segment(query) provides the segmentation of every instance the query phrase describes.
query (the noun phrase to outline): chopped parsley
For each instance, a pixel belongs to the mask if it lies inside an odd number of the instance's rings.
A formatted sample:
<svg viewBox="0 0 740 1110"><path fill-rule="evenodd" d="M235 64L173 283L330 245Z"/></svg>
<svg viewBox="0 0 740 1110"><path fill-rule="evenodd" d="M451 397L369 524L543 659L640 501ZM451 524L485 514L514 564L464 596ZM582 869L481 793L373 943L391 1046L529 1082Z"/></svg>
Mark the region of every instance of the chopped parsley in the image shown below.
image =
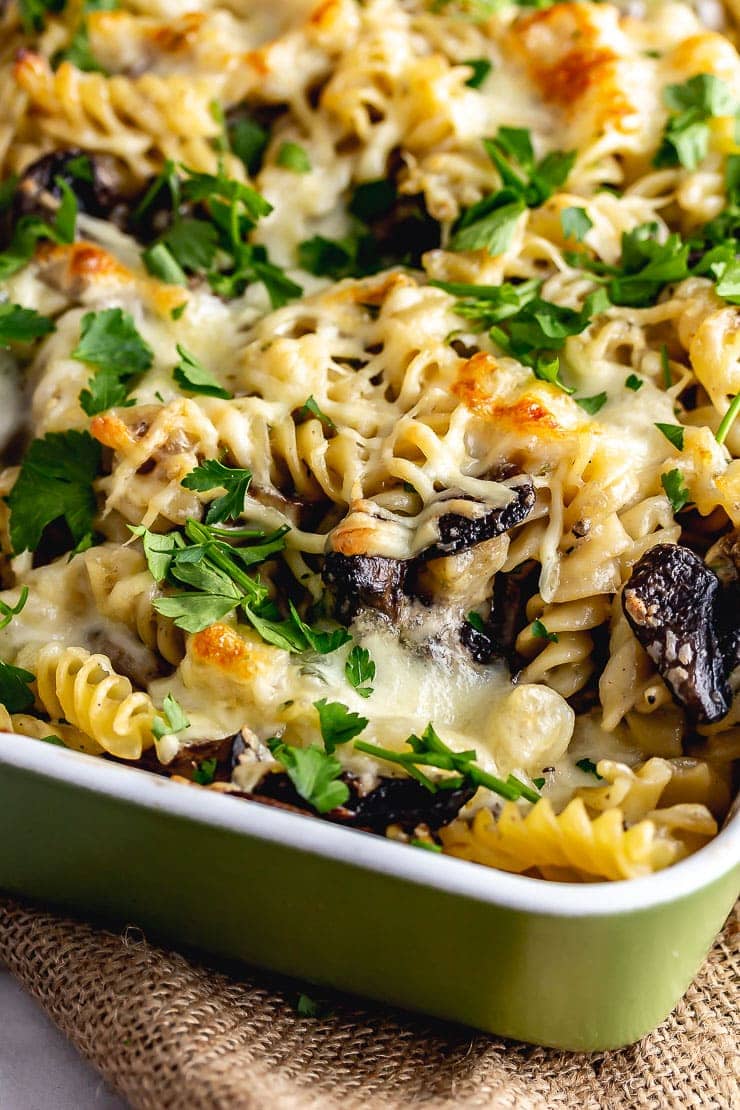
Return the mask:
<svg viewBox="0 0 740 1110"><path fill-rule="evenodd" d="M65 60L79 70L85 72L97 72L105 74L106 72L94 56L89 39L87 20L82 20L76 28L68 45L54 54L51 60L53 68L57 69Z"/></svg>
<svg viewBox="0 0 740 1110"><path fill-rule="evenodd" d="M485 625L483 619L479 613L475 611L471 611L467 613L466 618L467 623L476 631L480 633L485 633Z"/></svg>
<svg viewBox="0 0 740 1110"><path fill-rule="evenodd" d="M318 713L322 738L327 752L333 753L337 746L347 743L364 730L368 723L367 719L354 712L350 711L348 707L339 702L329 702L325 699L321 699L313 703Z"/></svg>
<svg viewBox="0 0 740 1110"><path fill-rule="evenodd" d="M397 189L395 184L392 180L385 178L380 178L359 184L355 189L348 207L348 212L366 225L389 213L397 200Z"/></svg>
<svg viewBox="0 0 740 1110"><path fill-rule="evenodd" d="M625 387L635 392L639 391L644 384L644 380L632 373L625 380Z"/></svg>
<svg viewBox="0 0 740 1110"><path fill-rule="evenodd" d="M172 735L189 727L190 722L182 708L171 693L164 698L162 709L162 714L155 717L151 725L152 732L156 739L161 740L164 735Z"/></svg>
<svg viewBox="0 0 740 1110"><path fill-rule="evenodd" d="M314 745L306 748L293 747L276 738L266 741L274 757L284 768L299 795L319 813L326 813L344 804L349 798L349 788L341 779L342 765L334 756Z"/></svg>
<svg viewBox="0 0 740 1110"><path fill-rule="evenodd" d="M82 320L79 342L70 357L96 367L98 372L88 381L88 387L79 394L80 405L87 414L92 416L114 406L126 404L128 386L132 379L145 371L152 365L153 351L140 335L130 314L117 307L96 312L86 313Z"/></svg>
<svg viewBox="0 0 740 1110"><path fill-rule="evenodd" d="M373 687L369 684L374 680L376 672L376 666L370 655L369 651L358 645L354 645L347 656L344 669L347 680L360 696L367 699L373 692Z"/></svg>
<svg viewBox="0 0 740 1110"><path fill-rule="evenodd" d="M269 141L269 132L253 119L246 117L237 120L228 126L227 132L232 151L243 163L251 176L255 176L261 168L263 156Z"/></svg>
<svg viewBox="0 0 740 1110"><path fill-rule="evenodd" d="M299 411L299 415L306 416L312 416L316 418L328 429L332 431L336 431L336 426L329 416L324 413L321 409L313 396L310 396L301 407Z"/></svg>
<svg viewBox="0 0 740 1110"><path fill-rule="evenodd" d="M545 786L546 781L545 777L536 777L532 779L534 787L539 791Z"/></svg>
<svg viewBox="0 0 740 1110"><path fill-rule="evenodd" d="M574 398L577 404L588 414L593 415L599 411L604 405L608 399L606 391L590 397L578 397Z"/></svg>
<svg viewBox="0 0 740 1110"><path fill-rule="evenodd" d="M732 400L728 408L723 417L715 436L716 441L720 445L724 443L731 428L740 413L740 394L737 394Z"/></svg>
<svg viewBox="0 0 740 1110"><path fill-rule="evenodd" d="M34 696L29 685L35 680L35 676L30 672L7 663L0 660L0 703L11 713L23 713L34 706Z"/></svg>
<svg viewBox="0 0 740 1110"><path fill-rule="evenodd" d="M588 758L584 758L576 761L576 766L585 773L590 774L601 780L602 778L597 771L597 764Z"/></svg>
<svg viewBox="0 0 740 1110"><path fill-rule="evenodd" d="M23 609L28 599L29 593L28 587L24 585L21 589L18 601L15 606L10 606L5 602L0 599L0 630L8 626L11 622L14 616L18 615Z"/></svg>
<svg viewBox="0 0 740 1110"><path fill-rule="evenodd" d="M194 769L192 775L194 783L204 786L210 785L214 780L218 764L217 758L213 757L202 760Z"/></svg>
<svg viewBox="0 0 740 1110"><path fill-rule="evenodd" d="M585 209L581 207L568 207L561 211L561 224L564 236L581 242L589 230L593 227L593 223Z"/></svg>
<svg viewBox="0 0 740 1110"><path fill-rule="evenodd" d="M533 621L530 627L533 637L545 640L549 642L556 643L560 641L557 633L548 631L544 623L540 619Z"/></svg>
<svg viewBox="0 0 740 1110"><path fill-rule="evenodd" d="M163 280L182 285L190 275L205 275L213 291L227 299L240 295L248 285L258 282L264 285L274 309L301 294L302 289L270 261L265 248L248 242L248 236L261 218L272 211L272 207L255 189L220 172L216 174L201 173L168 161L154 181L133 214L134 223L140 226L163 196L168 197L171 214L170 227L141 255L148 269Z"/></svg>
<svg viewBox="0 0 740 1110"><path fill-rule="evenodd" d="M321 1004L302 992L299 996L296 1005L296 1011L300 1017L320 1017L323 1009Z"/></svg>
<svg viewBox="0 0 740 1110"><path fill-rule="evenodd" d="M665 285L682 280L689 276L689 244L683 241L678 233L671 233L662 243L659 238L659 227L655 222L643 224L622 235L622 251L619 265L612 266L577 253L567 252L566 257L570 263L588 270L602 282L612 304L639 307L649 306L653 302Z"/></svg>
<svg viewBox="0 0 740 1110"><path fill-rule="evenodd" d="M173 378L177 384L187 392L224 399L231 399L233 395L221 386L211 372L207 370L199 360L182 346L178 343L177 350L181 360L173 370Z"/></svg>
<svg viewBox="0 0 740 1110"><path fill-rule="evenodd" d="M10 302L1 302L0 307L0 346L7 346L12 342L29 342L46 335L55 329L54 320L40 314L36 310L26 308Z"/></svg>
<svg viewBox="0 0 740 1110"><path fill-rule="evenodd" d="M472 71L471 76L466 80L465 84L469 87L476 89L480 88L484 83L489 75L493 67L491 62L485 58L465 60L462 64L469 67Z"/></svg>
<svg viewBox="0 0 740 1110"><path fill-rule="evenodd" d="M448 247L455 251L485 250L492 255L499 255L508 248L519 218L526 208L539 206L565 183L575 160L575 153L555 151L536 161L529 131L519 128L501 127L494 138L482 140L486 151L498 171L502 182L502 189L483 198L465 211L456 224Z"/></svg>
<svg viewBox="0 0 740 1110"><path fill-rule="evenodd" d="M712 74L698 74L682 84L669 85L663 91L664 102L672 113L666 125L660 145L653 161L656 167L681 165L690 170L696 170L708 153L710 132L708 122L711 118L735 115L737 105L730 89L726 83Z"/></svg>
<svg viewBox="0 0 740 1110"><path fill-rule="evenodd" d="M442 846L431 840L426 840L418 838L413 838L409 840L409 844L412 846L437 853L442 853Z"/></svg>
<svg viewBox="0 0 740 1110"><path fill-rule="evenodd" d="M279 148L276 159L277 165L298 174L310 173L312 167L309 157L304 147L297 143L292 141L284 141Z"/></svg>
<svg viewBox="0 0 740 1110"><path fill-rule="evenodd" d="M39 240L47 239L57 243L71 243L74 239L78 206L75 194L64 179L58 176L54 180L54 185L60 190L61 198L52 225L35 215L24 215L16 222L11 241L7 249L0 253L0 280L5 280L24 267L32 258Z"/></svg>
<svg viewBox="0 0 740 1110"><path fill-rule="evenodd" d="M64 10L66 0L18 0L18 7L24 29L27 34L41 33L45 26L45 18L48 13L56 14Z"/></svg>
<svg viewBox="0 0 740 1110"><path fill-rule="evenodd" d="M664 436L677 450L682 451L684 447L684 427L677 425L665 423L656 423L655 426Z"/></svg>
<svg viewBox="0 0 740 1110"><path fill-rule="evenodd" d="M530 788L511 775L504 781L486 772L475 763L476 751L457 752L447 746L439 737L430 722L421 737L411 734L406 742L410 750L401 752L384 748L362 741L354 741L355 750L401 766L413 777L433 793L441 789L457 789L465 785L482 786L509 800L516 800L522 797L533 802L539 801L539 796ZM434 781L422 771L420 767L434 767L455 773L449 777Z"/></svg>
<svg viewBox="0 0 740 1110"><path fill-rule="evenodd" d="M68 431L61 433L48 433L44 438L33 440L22 462L19 476L7 499L10 510L10 537L15 555L27 550L35 551L47 526L62 518L68 528L70 539L69 545L77 553L93 543L93 520L97 509L93 483L100 469L102 447L85 431Z"/></svg>
<svg viewBox="0 0 740 1110"><path fill-rule="evenodd" d="M209 506L205 520L207 525L238 519L244 509L244 501L253 475L248 469L234 468L227 466L215 459L205 461L194 469L182 480L181 485L187 489L202 492L207 492L216 488L222 488L226 491L224 495L215 499Z"/></svg>
<svg viewBox="0 0 740 1110"><path fill-rule="evenodd" d="M671 504L674 513L683 509L686 505L690 504L690 493L684 482L682 473L679 469L675 468L661 475L660 479L662 487Z"/></svg>

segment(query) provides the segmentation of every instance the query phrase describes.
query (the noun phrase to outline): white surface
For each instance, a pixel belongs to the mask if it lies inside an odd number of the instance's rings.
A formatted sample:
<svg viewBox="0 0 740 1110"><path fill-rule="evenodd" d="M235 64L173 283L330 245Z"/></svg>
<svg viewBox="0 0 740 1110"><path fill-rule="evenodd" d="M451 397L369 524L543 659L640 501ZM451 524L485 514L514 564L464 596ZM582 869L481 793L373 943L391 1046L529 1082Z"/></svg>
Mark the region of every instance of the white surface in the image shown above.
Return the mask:
<svg viewBox="0 0 740 1110"><path fill-rule="evenodd" d="M79 1055L52 1024L35 1001L0 966L0 1110L125 1110L125 1104L109 1092L98 1075Z"/></svg>

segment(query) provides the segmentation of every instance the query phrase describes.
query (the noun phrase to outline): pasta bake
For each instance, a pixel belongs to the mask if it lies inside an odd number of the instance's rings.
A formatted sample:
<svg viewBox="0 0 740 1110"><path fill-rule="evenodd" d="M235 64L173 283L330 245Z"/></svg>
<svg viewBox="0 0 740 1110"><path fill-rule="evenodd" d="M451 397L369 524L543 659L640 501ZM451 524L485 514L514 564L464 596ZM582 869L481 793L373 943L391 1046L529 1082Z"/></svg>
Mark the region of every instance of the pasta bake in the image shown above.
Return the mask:
<svg viewBox="0 0 740 1110"><path fill-rule="evenodd" d="M740 586L740 75L738 7L653 1L623 9L609 3L481 0L9 0L0 14L0 370L2 377L0 504L0 729L137 766L241 801L281 806L493 867L557 881L620 880L651 873L704 846L727 814L740 747Z"/></svg>

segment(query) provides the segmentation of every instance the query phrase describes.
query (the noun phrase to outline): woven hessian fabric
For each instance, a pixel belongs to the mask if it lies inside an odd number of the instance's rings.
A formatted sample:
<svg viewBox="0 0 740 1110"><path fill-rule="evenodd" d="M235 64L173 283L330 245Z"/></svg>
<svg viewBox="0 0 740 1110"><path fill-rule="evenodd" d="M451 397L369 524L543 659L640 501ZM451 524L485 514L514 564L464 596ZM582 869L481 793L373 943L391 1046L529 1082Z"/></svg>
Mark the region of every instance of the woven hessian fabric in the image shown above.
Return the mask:
<svg viewBox="0 0 740 1110"><path fill-rule="evenodd" d="M236 972L235 976L148 944L137 929L119 935L10 901L0 901L0 959L38 1000L59 1027L135 1110L335 1110L359 1107L386 1110L469 1108L603 1108L740 1108L740 952L740 917L735 910L697 979L671 1016L636 1046L604 1054L571 1054L517 1044L344 998L331 997L326 1017L302 1018L295 1012L299 987L257 971Z"/></svg>

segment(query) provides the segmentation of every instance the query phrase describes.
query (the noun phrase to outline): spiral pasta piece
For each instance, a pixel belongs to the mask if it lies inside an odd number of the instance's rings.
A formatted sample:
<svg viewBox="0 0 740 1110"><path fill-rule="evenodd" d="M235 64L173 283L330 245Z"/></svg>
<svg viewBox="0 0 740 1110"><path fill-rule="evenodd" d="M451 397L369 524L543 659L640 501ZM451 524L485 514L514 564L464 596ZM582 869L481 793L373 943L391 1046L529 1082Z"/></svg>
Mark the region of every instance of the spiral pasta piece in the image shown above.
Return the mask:
<svg viewBox="0 0 740 1110"><path fill-rule="evenodd" d="M64 647L54 644L41 649L37 657L36 670L38 698L40 705L53 721L67 721L101 746L105 751L122 759L138 759L144 750L153 745L152 723L157 712L148 694L134 691L129 680L115 672L106 656L90 653L79 647Z"/></svg>
<svg viewBox="0 0 740 1110"><path fill-rule="evenodd" d="M440 832L444 850L450 854L508 871L523 872L535 869L559 877L592 881L600 879L627 879L649 874L667 867L688 853L687 846L650 820L643 820L627 829L623 826L623 815L618 808L608 809L596 818L590 818L582 798L572 800L560 814L556 815L548 799L542 799L524 816L515 803L506 803L499 817L495 819L489 810L480 810L469 825L459 821Z"/></svg>

